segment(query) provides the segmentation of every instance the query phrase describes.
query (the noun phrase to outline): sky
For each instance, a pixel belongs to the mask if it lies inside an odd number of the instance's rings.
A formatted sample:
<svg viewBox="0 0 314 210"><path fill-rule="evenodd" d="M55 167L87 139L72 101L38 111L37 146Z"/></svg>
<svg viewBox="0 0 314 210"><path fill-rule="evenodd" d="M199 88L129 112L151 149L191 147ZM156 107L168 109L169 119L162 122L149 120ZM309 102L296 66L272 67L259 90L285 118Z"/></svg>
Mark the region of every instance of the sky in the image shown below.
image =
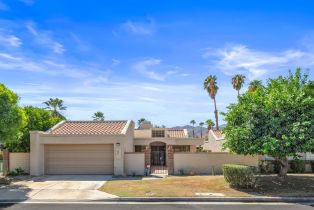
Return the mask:
<svg viewBox="0 0 314 210"><path fill-rule="evenodd" d="M76 0L0 0L0 81L20 96L20 104L24 106L29 105L44 107L43 102L56 97L63 99L68 110L62 112L69 120L91 120L94 112L102 110L107 120L119 120L130 119L135 121L143 117L157 125L175 126L188 124L193 119L199 122L214 118L214 109L212 101L203 89L203 81L210 74L216 75L219 88L217 95L217 104L219 112L224 112L229 104L237 101L236 91L231 87L231 76L239 73L246 76L246 82L241 92L245 91L249 82L256 79L266 82L268 78L274 78L280 75L287 75L289 69L293 70L299 66L303 69L308 69L313 80L314 50L314 1L280 1L258 0L254 1L200 0L196 1L180 0L167 1L159 0L144 1ZM220 123L224 123L222 115L219 119Z"/></svg>

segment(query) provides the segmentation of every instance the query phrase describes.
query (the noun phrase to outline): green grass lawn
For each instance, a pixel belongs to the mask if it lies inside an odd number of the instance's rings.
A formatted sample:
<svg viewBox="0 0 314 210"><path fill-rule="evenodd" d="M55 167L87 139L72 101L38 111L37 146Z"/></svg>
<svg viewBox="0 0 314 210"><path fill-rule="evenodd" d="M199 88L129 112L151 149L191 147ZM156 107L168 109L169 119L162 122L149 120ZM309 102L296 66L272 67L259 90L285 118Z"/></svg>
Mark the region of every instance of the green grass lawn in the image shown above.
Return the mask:
<svg viewBox="0 0 314 210"><path fill-rule="evenodd" d="M227 196L241 196L248 197L257 195L266 196L314 196L314 174L289 174L288 178L284 181L280 181L276 176L270 176L260 177L257 188L252 190L233 189L225 182L223 176L172 176L165 178L149 180L126 180L118 179L109 181L100 188L99 190L122 197L165 197L169 196L174 197L181 197L196 196L195 193L221 193Z"/></svg>

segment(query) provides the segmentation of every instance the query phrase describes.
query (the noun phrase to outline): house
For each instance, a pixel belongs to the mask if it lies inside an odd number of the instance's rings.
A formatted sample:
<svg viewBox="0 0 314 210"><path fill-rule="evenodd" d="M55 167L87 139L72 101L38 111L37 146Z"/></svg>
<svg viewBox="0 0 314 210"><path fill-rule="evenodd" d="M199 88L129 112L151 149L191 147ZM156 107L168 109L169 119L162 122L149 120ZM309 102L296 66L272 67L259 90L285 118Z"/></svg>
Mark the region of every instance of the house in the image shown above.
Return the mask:
<svg viewBox="0 0 314 210"><path fill-rule="evenodd" d="M137 130L132 120L122 120L120 121L63 121L58 124L46 132L38 131L30 131L30 175L57 174L107 174L122 175L136 171L142 175L146 167L152 170L163 170L170 174L174 172L174 153L191 153L196 152L196 147L203 144L203 139L197 138L189 138L186 129L153 128L150 122L144 122Z"/></svg>
<svg viewBox="0 0 314 210"><path fill-rule="evenodd" d="M210 129L208 133L208 138L207 138L202 146L203 149L207 151L214 152L226 152L229 150L224 150L223 147L225 140L224 136L221 131L222 130Z"/></svg>

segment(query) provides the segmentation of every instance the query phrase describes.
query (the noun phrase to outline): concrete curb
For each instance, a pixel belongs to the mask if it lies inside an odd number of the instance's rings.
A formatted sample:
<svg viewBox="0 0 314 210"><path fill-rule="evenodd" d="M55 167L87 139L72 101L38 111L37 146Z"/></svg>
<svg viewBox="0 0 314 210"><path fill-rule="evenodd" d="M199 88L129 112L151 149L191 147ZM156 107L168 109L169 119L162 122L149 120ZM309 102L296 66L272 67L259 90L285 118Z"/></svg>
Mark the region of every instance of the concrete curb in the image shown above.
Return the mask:
<svg viewBox="0 0 314 210"><path fill-rule="evenodd" d="M289 203L314 203L314 197L120 197L118 198L112 198L97 200L88 199L78 200L65 199L61 200L60 199L54 200L50 199L46 200L32 199L0 199L0 203L14 203L31 201L32 202L79 202L77 203L84 202L124 202L181 202L231 202L254 203L276 203L280 202Z"/></svg>

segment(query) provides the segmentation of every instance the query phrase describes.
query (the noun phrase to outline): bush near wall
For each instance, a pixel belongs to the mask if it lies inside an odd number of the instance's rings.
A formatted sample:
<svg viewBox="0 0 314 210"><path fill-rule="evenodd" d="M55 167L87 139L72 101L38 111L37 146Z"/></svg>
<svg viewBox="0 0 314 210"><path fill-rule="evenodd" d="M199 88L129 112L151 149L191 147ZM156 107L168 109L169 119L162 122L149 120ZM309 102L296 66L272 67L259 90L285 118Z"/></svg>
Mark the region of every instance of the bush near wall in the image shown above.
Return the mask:
<svg viewBox="0 0 314 210"><path fill-rule="evenodd" d="M305 161L303 160L294 160L290 162L290 167L292 171L292 172L297 173L304 173L305 171Z"/></svg>
<svg viewBox="0 0 314 210"><path fill-rule="evenodd" d="M251 188L255 187L256 181L256 176L255 178L256 172L256 168L251 166L240 165L232 164L225 164L223 167L223 174L226 182L227 182L232 186L238 188Z"/></svg>

